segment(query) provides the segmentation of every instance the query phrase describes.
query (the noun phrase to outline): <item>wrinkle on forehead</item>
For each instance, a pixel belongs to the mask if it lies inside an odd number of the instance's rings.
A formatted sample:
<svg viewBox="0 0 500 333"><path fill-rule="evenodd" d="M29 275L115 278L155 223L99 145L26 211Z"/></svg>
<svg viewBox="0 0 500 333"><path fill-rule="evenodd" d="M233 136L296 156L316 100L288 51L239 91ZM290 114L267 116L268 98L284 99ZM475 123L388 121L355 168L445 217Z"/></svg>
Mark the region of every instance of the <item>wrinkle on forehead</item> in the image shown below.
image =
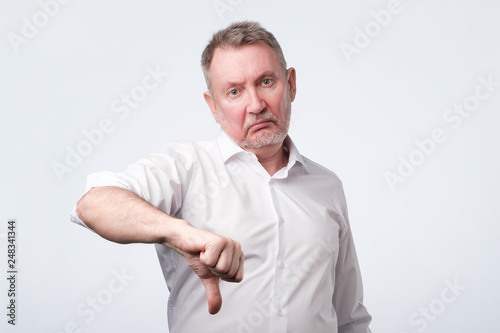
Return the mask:
<svg viewBox="0 0 500 333"><path fill-rule="evenodd" d="M213 59L210 67L212 89L218 90L231 85L253 82L266 73L272 73L276 78L284 74L277 56L271 48L266 44L262 42L258 42L251 44L236 48L225 48L219 47L215 50Z"/></svg>

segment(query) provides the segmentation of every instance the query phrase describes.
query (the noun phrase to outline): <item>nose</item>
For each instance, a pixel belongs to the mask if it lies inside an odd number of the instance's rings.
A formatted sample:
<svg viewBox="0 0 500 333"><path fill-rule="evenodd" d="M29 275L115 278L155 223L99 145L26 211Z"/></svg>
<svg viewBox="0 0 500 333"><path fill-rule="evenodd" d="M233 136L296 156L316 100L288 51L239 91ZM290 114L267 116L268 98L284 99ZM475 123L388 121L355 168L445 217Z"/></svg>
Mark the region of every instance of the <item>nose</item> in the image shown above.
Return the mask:
<svg viewBox="0 0 500 333"><path fill-rule="evenodd" d="M266 106L266 104L264 100L257 89L253 88L255 89L251 89L247 90L247 112L257 114L265 110Z"/></svg>

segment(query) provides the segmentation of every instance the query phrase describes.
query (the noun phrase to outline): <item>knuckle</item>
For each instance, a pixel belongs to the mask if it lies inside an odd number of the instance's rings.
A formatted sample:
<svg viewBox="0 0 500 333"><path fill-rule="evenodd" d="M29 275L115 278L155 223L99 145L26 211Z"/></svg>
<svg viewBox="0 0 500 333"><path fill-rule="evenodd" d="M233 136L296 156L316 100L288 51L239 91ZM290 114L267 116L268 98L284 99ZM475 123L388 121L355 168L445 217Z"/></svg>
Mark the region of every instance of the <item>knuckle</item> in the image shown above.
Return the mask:
<svg viewBox="0 0 500 333"><path fill-rule="evenodd" d="M224 275L230 274L229 273L231 268L230 265L226 264L224 264L219 270L219 272Z"/></svg>

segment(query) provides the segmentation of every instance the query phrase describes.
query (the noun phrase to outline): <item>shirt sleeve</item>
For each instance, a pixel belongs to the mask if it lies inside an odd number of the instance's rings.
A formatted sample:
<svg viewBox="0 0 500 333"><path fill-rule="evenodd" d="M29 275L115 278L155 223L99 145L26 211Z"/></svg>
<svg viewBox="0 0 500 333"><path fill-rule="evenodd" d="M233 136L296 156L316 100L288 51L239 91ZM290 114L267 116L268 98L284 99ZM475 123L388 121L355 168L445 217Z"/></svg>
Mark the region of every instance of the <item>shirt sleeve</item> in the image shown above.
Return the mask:
<svg viewBox="0 0 500 333"><path fill-rule="evenodd" d="M371 321L371 317L363 304L363 289L361 275L353 239L348 219L347 208L345 200L345 196L343 196L344 218L346 225L346 229L342 231L340 241L339 253L335 270L335 287L332 302L337 315L338 323L338 333L371 333L369 326Z"/></svg>
<svg viewBox="0 0 500 333"><path fill-rule="evenodd" d="M154 206L170 215L175 216L179 214L185 196L196 168L197 164L193 148L188 144L173 144L165 147L159 152L136 162L127 167L126 171L117 173L107 171L90 174L87 178L86 187L84 192L78 201L93 187L108 186L116 186L130 191L136 194ZM73 222L86 227L85 223L77 216L75 203L69 219Z"/></svg>

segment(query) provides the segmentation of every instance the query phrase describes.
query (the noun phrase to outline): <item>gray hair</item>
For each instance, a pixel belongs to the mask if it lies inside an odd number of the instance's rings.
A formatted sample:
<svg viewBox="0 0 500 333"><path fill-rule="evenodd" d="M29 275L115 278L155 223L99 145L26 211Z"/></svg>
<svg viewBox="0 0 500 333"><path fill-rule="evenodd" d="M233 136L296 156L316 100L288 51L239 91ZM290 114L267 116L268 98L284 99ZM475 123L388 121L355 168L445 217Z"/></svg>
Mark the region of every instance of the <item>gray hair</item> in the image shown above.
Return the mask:
<svg viewBox="0 0 500 333"><path fill-rule="evenodd" d="M211 91L210 80L210 73L209 71L215 50L219 47L228 47L237 48L257 42L262 41L268 45L275 53L284 71L286 72L286 62L281 48L274 35L262 27L258 22L247 21L233 23L227 27L213 34L212 38L202 53L201 63L208 89Z"/></svg>

